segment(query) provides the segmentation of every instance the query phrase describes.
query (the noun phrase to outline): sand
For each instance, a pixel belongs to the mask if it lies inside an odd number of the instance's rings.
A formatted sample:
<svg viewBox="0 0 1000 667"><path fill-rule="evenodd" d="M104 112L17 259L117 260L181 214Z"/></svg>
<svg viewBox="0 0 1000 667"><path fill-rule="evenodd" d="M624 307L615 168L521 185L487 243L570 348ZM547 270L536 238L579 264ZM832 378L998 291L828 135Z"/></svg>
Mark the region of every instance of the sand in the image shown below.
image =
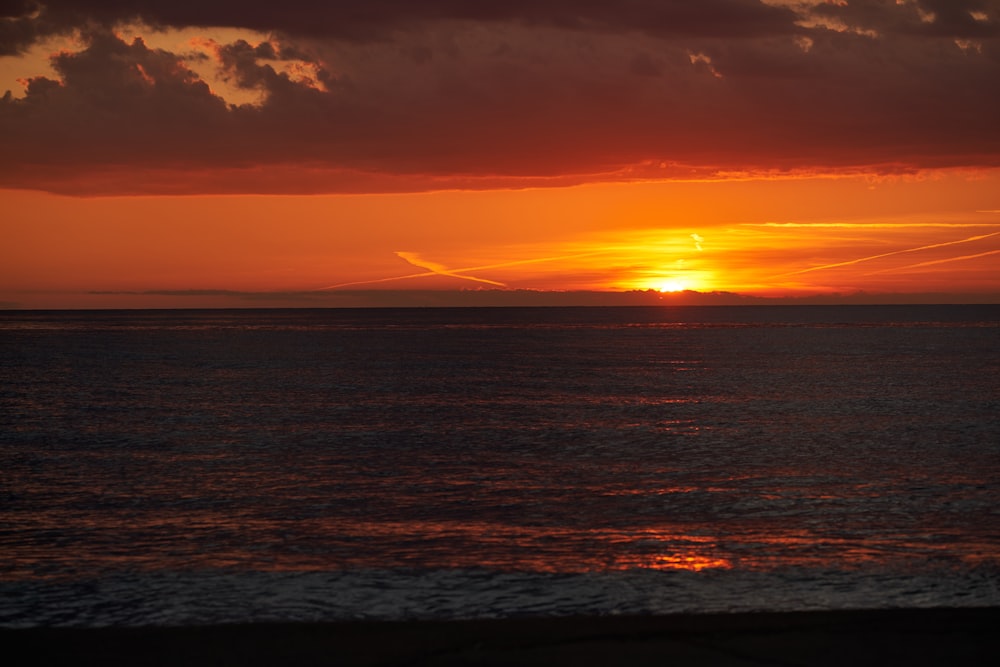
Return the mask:
<svg viewBox="0 0 1000 667"><path fill-rule="evenodd" d="M1000 608L981 609L930 609L702 615L585 617L467 621L357 622L314 624L252 624L193 627L0 629L5 665L252 665L441 666L472 665L756 665L1000 665Z"/></svg>

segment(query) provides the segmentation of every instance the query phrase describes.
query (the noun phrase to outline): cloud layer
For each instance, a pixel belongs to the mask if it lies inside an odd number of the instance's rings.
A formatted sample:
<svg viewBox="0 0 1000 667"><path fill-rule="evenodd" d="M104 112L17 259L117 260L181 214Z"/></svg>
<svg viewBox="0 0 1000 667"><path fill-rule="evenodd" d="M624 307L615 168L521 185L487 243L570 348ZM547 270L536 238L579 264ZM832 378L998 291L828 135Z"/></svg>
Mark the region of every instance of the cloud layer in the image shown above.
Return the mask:
<svg viewBox="0 0 1000 667"><path fill-rule="evenodd" d="M71 35L73 44L51 55L52 76L25 71L24 88L0 99L0 136L5 146L0 185L85 194L161 192L360 192L555 184L601 180L718 175L731 172L910 171L934 167L1000 167L1000 0L768 0L571 2L567 0L307 2L264 3L96 0L25 1L0 4L0 53L14 57L42 41ZM178 51L151 45L156 34L198 28L200 46ZM239 103L214 86L207 73L257 100ZM215 38L219 28L238 28L267 36L223 41Z"/></svg>

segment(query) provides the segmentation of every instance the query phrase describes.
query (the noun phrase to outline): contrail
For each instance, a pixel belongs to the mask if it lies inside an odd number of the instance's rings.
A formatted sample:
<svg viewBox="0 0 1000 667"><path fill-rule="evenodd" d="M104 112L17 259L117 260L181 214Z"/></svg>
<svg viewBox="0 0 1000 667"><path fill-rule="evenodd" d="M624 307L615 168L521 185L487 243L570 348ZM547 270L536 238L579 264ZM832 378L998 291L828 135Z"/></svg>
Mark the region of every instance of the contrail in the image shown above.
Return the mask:
<svg viewBox="0 0 1000 667"><path fill-rule="evenodd" d="M1000 253L1000 249L997 249L976 254L928 261L900 267L895 267L879 270L864 274L865 275L872 275L882 273L899 271L945 263L973 259L992 255Z"/></svg>
<svg viewBox="0 0 1000 667"><path fill-rule="evenodd" d="M420 259L415 253L398 251L395 254L405 261L419 268L423 268L434 274L458 278L492 285L500 287L508 287L505 283L463 274L465 272L458 272L449 269L443 265L425 260Z"/></svg>
<svg viewBox="0 0 1000 667"><path fill-rule="evenodd" d="M749 227L796 228L835 228L858 229L898 229L921 228L954 228L997 227L996 223L954 223L940 222L918 223L866 223L844 222L813 222L807 223L785 222L765 222L761 223L741 223L740 226ZM995 211L976 211L980 213L990 213Z"/></svg>
<svg viewBox="0 0 1000 667"><path fill-rule="evenodd" d="M915 252L965 243L976 241L1000 235L1000 232L994 232L990 234L974 236L959 240L940 243L890 252L837 263L813 267L797 271L777 275L773 278L777 278L851 265L895 255Z"/></svg>
<svg viewBox="0 0 1000 667"><path fill-rule="evenodd" d="M604 250L557 256L512 261L494 264L456 269L446 269L444 275L468 279L468 276L460 275L469 272L505 268L522 265L549 262L605 254L611 251ZM371 280L348 282L319 288L315 291L331 290L351 286L371 284L442 275L440 271L429 270L424 272ZM424 264L416 264L407 257L415 257L413 253L397 252L395 254L409 263L425 268L430 268L429 263L421 259ZM478 279L488 283L492 283L506 287L503 283ZM434 266L443 268L440 264Z"/></svg>
<svg viewBox="0 0 1000 667"><path fill-rule="evenodd" d="M506 262L463 269L456 269L452 271L458 273L472 271L489 270L514 266L555 261L605 254L612 252L609 250L602 250L558 256L510 261Z"/></svg>
<svg viewBox="0 0 1000 667"><path fill-rule="evenodd" d="M437 275L433 272L424 272L422 273L411 274L400 276L396 276L385 278L361 281L356 281L327 286L315 289L314 291L320 291L331 290L351 286L373 284L408 279Z"/></svg>

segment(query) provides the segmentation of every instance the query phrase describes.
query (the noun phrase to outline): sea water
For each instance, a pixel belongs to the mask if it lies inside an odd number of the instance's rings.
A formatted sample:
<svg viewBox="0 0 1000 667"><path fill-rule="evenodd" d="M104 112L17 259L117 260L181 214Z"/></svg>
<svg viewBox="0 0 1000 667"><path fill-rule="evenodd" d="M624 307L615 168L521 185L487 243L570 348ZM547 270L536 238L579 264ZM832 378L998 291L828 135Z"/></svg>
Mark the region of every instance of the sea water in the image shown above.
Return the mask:
<svg viewBox="0 0 1000 667"><path fill-rule="evenodd" d="M709 307L0 312L0 625L130 625L289 621L996 605L1000 603L1000 306Z"/></svg>

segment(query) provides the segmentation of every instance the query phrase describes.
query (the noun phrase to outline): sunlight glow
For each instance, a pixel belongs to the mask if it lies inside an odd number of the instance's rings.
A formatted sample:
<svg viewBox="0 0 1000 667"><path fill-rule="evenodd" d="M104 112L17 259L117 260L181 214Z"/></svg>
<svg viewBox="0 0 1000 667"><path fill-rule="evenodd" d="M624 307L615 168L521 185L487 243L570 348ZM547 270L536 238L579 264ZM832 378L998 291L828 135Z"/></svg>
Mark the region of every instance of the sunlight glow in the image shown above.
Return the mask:
<svg viewBox="0 0 1000 667"><path fill-rule="evenodd" d="M661 292L679 292L688 289L687 284L684 280L677 278L666 278L654 284L651 288Z"/></svg>
<svg viewBox="0 0 1000 667"><path fill-rule="evenodd" d="M686 302L693 292L774 298L870 295L955 294L988 301L1000 288L997 260L1000 255L1000 170L975 179L956 173L872 184L866 179L834 179L599 185L560 189L353 196L298 196L68 197L13 190L1 192L5 212L22 223L5 227L7 245L0 246L3 272L0 307L242 307L263 303L297 307L324 298L324 291L510 291L510 303L548 291L573 299L572 292L650 292L649 301ZM330 295L328 303L382 303L382 296Z"/></svg>

